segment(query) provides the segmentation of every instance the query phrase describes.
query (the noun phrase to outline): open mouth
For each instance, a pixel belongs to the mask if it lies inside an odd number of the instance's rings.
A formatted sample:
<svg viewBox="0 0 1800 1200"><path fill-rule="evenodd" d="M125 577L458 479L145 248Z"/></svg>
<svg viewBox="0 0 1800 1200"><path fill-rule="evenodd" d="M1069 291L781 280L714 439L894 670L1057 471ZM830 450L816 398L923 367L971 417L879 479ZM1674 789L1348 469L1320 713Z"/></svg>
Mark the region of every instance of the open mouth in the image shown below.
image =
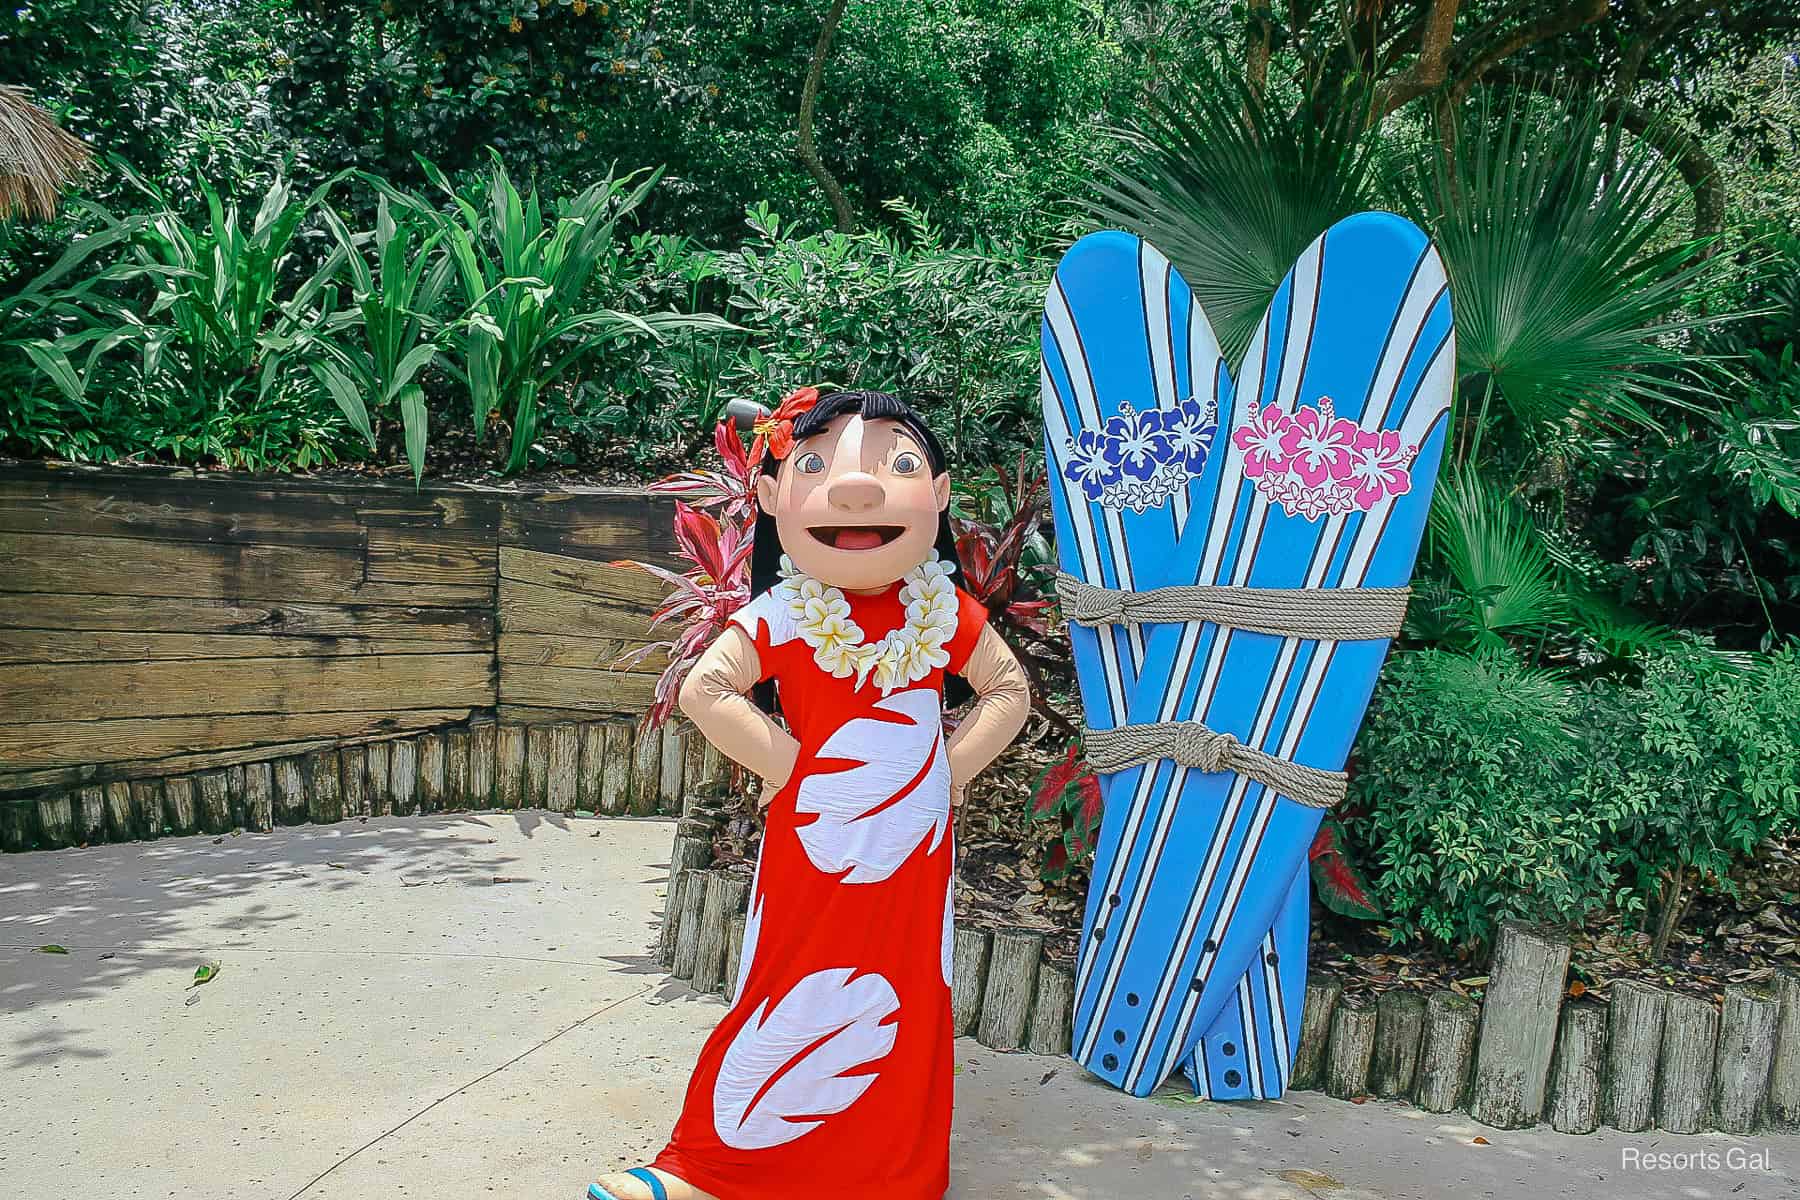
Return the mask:
<svg viewBox="0 0 1800 1200"><path fill-rule="evenodd" d="M904 526L886 525L843 525L811 527L809 531L814 539L835 549L857 551L876 549L891 542L904 532Z"/></svg>

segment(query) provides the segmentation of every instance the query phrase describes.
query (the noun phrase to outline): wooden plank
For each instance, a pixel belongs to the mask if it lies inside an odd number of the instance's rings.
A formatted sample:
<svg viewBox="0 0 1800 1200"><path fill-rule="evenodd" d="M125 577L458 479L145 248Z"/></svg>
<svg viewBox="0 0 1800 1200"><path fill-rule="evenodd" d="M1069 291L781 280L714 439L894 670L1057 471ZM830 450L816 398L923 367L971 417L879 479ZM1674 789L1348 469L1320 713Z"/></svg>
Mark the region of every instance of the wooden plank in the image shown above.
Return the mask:
<svg viewBox="0 0 1800 1200"><path fill-rule="evenodd" d="M311 659L281 658L90 664L18 665L0 667L0 727L109 719L138 719L216 714L387 711L408 707L411 697L428 697L435 707L486 706L495 702L493 662L485 653L454 653Z"/></svg>
<svg viewBox="0 0 1800 1200"><path fill-rule="evenodd" d="M606 767L605 725L595 722L586 722L579 725L576 794L576 806L584 811L599 812L604 794L604 779Z"/></svg>
<svg viewBox="0 0 1800 1200"><path fill-rule="evenodd" d="M958 927L953 932L952 961L952 1023L954 1036L967 1036L977 1028L986 987L992 943L991 935L986 930Z"/></svg>
<svg viewBox="0 0 1800 1200"><path fill-rule="evenodd" d="M12 466L0 471L0 532L59 533L181 541L358 546L368 519L470 531L485 529L491 541L499 527L499 496L426 491L399 493L392 489L341 480L315 485L289 478L276 483L238 479L154 476L137 471L106 476L25 478Z"/></svg>
<svg viewBox="0 0 1800 1200"><path fill-rule="evenodd" d="M684 764L686 756L683 731L671 720L662 726L658 784L657 813L680 816L683 811L682 793Z"/></svg>
<svg viewBox="0 0 1800 1200"><path fill-rule="evenodd" d="M1377 1026L1376 1008L1360 997L1344 997L1334 1009L1325 1069L1325 1092L1338 1099L1352 1099L1366 1094Z"/></svg>
<svg viewBox="0 0 1800 1200"><path fill-rule="evenodd" d="M1727 1133L1746 1134L1757 1128L1768 1091L1781 1004L1771 991L1729 983L1725 989L1721 1018L1713 1108L1718 1128Z"/></svg>
<svg viewBox="0 0 1800 1200"><path fill-rule="evenodd" d="M650 643L623 639L588 637L572 633L557 636L535 633L507 631L498 637L498 657L503 669L508 666L533 668L551 667L595 671L625 671L655 676L660 674L669 661L666 652L659 650L637 663L624 663L625 656L641 649ZM0 648L5 645L4 634L0 634Z"/></svg>
<svg viewBox="0 0 1800 1200"><path fill-rule="evenodd" d="M1608 1061L1602 1096L1602 1118L1609 1127L1628 1132L1644 1132L1654 1125L1657 1064L1662 1042L1668 992L1636 981L1622 981L1612 986L1610 1000Z"/></svg>
<svg viewBox="0 0 1800 1200"><path fill-rule="evenodd" d="M374 582L433 585L448 584L492 587L497 579L497 547L492 535L476 530L457 530L399 527L371 527L367 531L365 577Z"/></svg>
<svg viewBox="0 0 1800 1200"><path fill-rule="evenodd" d="M1606 1055L1608 1008L1592 1001L1578 1001L1564 1005L1548 1086L1548 1122L1557 1132L1577 1134L1593 1132L1600 1124L1601 1084Z"/></svg>
<svg viewBox="0 0 1800 1200"><path fill-rule="evenodd" d="M473 807L471 792L471 731L467 729L451 729L444 733L445 754L444 807L448 810L463 810Z"/></svg>
<svg viewBox="0 0 1800 1200"><path fill-rule="evenodd" d="M712 880L717 873L702 868L683 876L687 882L681 893L682 904L678 916L672 973L677 978L685 980L692 978L699 957L701 924L705 899L712 887Z"/></svg>
<svg viewBox="0 0 1800 1200"><path fill-rule="evenodd" d="M524 787L521 803L526 808L546 808L550 754L549 749L551 724L526 726L526 741Z"/></svg>
<svg viewBox="0 0 1800 1200"><path fill-rule="evenodd" d="M661 920L658 950L658 962L666 968L672 969L678 940L681 915L685 907L687 892L700 877L700 871L693 871L672 879L668 888Z"/></svg>
<svg viewBox="0 0 1800 1200"><path fill-rule="evenodd" d="M200 773L196 777L198 818L200 830L213 834L228 833L232 827L229 773L224 768Z"/></svg>
<svg viewBox="0 0 1800 1200"><path fill-rule="evenodd" d="M40 797L37 802L37 821L40 841L47 846L58 848L74 845L77 839L74 806L68 793L60 792ZM191 820L187 828L179 831L192 832Z"/></svg>
<svg viewBox="0 0 1800 1200"><path fill-rule="evenodd" d="M499 629L506 633L535 633L556 636L572 634L576 636L642 642L659 640L650 622L650 614L659 600L634 594L604 595L584 593L565 587L546 586L501 575L498 588Z"/></svg>
<svg viewBox="0 0 1800 1200"><path fill-rule="evenodd" d="M372 639L355 637L301 636L214 635L65 630L0 629L0 665L238 659L350 657L403 654L441 654L450 649L442 639ZM463 649L477 646L472 640Z"/></svg>
<svg viewBox="0 0 1800 1200"><path fill-rule="evenodd" d="M111 841L130 841L138 835L134 824L130 793L130 785L127 781L119 780L105 784L104 790L108 836Z"/></svg>
<svg viewBox="0 0 1800 1200"><path fill-rule="evenodd" d="M539 552L603 561L624 557L645 559L669 566L673 561L673 501L627 489L599 489L523 496L503 508L500 529L501 548L529 547Z"/></svg>
<svg viewBox="0 0 1800 1200"><path fill-rule="evenodd" d="M339 753L342 766L343 800L343 813L346 818L359 818L369 815L370 807L368 781L367 747L362 745L344 746Z"/></svg>
<svg viewBox="0 0 1800 1200"><path fill-rule="evenodd" d="M244 786L243 799L244 825L247 830L267 832L273 828L273 770L270 763L262 762L244 765Z"/></svg>
<svg viewBox="0 0 1800 1200"><path fill-rule="evenodd" d="M496 798L498 806L503 809L517 809L524 803L526 787L527 726L515 724L503 724L498 727L496 762Z"/></svg>
<svg viewBox="0 0 1800 1200"><path fill-rule="evenodd" d="M695 962L691 979L692 986L699 992L723 991L726 970L725 961L728 949L730 918L743 910L752 883L748 877L720 871L711 873L703 899Z"/></svg>
<svg viewBox="0 0 1800 1200"><path fill-rule="evenodd" d="M32 850L36 844L36 802L15 801L0 801L0 849L10 853Z"/></svg>
<svg viewBox="0 0 1800 1200"><path fill-rule="evenodd" d="M499 555L499 573L502 579L549 589L574 592L646 612L658 606L670 593L670 585L646 572L605 562L502 545Z"/></svg>
<svg viewBox="0 0 1800 1200"><path fill-rule="evenodd" d="M313 823L335 823L343 818L341 757L337 750L316 751L302 759L302 774L307 797L307 816Z"/></svg>
<svg viewBox="0 0 1800 1200"><path fill-rule="evenodd" d="M1289 1087L1294 1090L1318 1090L1323 1086L1327 1047L1329 1042L1331 1016L1342 994L1342 982L1334 978L1315 976L1308 979L1303 1001L1300 1038L1294 1058Z"/></svg>
<svg viewBox="0 0 1800 1200"><path fill-rule="evenodd" d="M514 665L500 664L497 689L503 711L514 711L517 718L528 722L591 718L597 714L639 715L648 710L654 700L656 677L642 673L541 668L525 669ZM535 717L517 712L521 707L545 710Z"/></svg>
<svg viewBox="0 0 1800 1200"><path fill-rule="evenodd" d="M1376 1003L1377 1025L1370 1070L1370 1090L1374 1095L1384 1098L1401 1098L1411 1094L1417 1071L1425 1021L1425 1000L1420 996L1411 992L1389 991L1379 996Z"/></svg>
<svg viewBox="0 0 1800 1200"><path fill-rule="evenodd" d="M398 711L286 713L58 722L0 727L0 764L8 768L49 768L56 760L110 764L109 773L126 778L165 773L179 773L307 752L342 739L370 738L466 720L470 708L402 710ZM0 787L23 786L31 772L0 772ZM216 748L203 753L183 753L197 746Z"/></svg>
<svg viewBox="0 0 1800 1200"><path fill-rule="evenodd" d="M1658 1079L1656 1093L1656 1127L1672 1133L1699 1133L1705 1122L1713 1091L1719 1014L1709 1001L1696 997L1674 994L1667 997L1662 1044L1658 1062Z"/></svg>
<svg viewBox="0 0 1800 1200"><path fill-rule="evenodd" d="M367 784L370 816L385 816L391 812L390 765L391 742L379 741L365 744Z"/></svg>
<svg viewBox="0 0 1800 1200"><path fill-rule="evenodd" d="M497 726L494 721L485 719L470 723L469 804L475 808L489 808L494 802L496 756L497 752Z"/></svg>
<svg viewBox="0 0 1800 1200"><path fill-rule="evenodd" d="M977 1032L980 1043L996 1050L1018 1050L1024 1045L1042 955L1043 935L1026 930L999 930L994 933Z"/></svg>
<svg viewBox="0 0 1800 1200"><path fill-rule="evenodd" d="M1785 965L1776 967L1772 983L1780 1008L1774 1046L1768 1101L1768 1110L1771 1121L1780 1128L1800 1128L1800 968Z"/></svg>
<svg viewBox="0 0 1800 1200"><path fill-rule="evenodd" d="M130 787L135 827L139 836L145 839L155 839L161 835L163 828L163 780L159 779L137 779L130 781Z"/></svg>
<svg viewBox="0 0 1800 1200"><path fill-rule="evenodd" d="M1426 1004L1425 1024L1413 1101L1426 1112L1444 1113L1460 1109L1465 1105L1479 1018L1479 1008L1471 999L1441 989L1431 995Z"/></svg>
<svg viewBox="0 0 1800 1200"><path fill-rule="evenodd" d="M290 639L336 639L341 642L375 644L425 642L444 643L443 649L492 646L496 624L492 604L475 607L423 607L310 603L284 600L235 602L231 600L71 594L44 595L0 592L0 630L90 631L140 639L153 635L203 635L211 637L261 637L278 643ZM131 657L156 658L163 654L145 653Z"/></svg>
<svg viewBox="0 0 1800 1200"><path fill-rule="evenodd" d="M364 582L361 547L303 547L232 543L162 542L130 538L0 533L0 592L93 595L99 594L232 600L280 600L299 595L311 603L388 604L429 607L478 607L491 602L491 589L473 585Z"/></svg>
<svg viewBox="0 0 1800 1200"><path fill-rule="evenodd" d="M669 885L672 889L675 882L688 870L705 868L712 862L712 846L710 838L685 835L678 833L672 846L669 870Z"/></svg>
<svg viewBox="0 0 1800 1200"><path fill-rule="evenodd" d="M544 794L544 805L553 812L564 813L573 811L576 803L579 756L579 731L574 724L560 723L547 727L548 739Z"/></svg>
<svg viewBox="0 0 1800 1200"><path fill-rule="evenodd" d="M194 781L192 777L182 776L164 779L164 826L175 835L188 835L195 832L198 824L197 819ZM40 822L43 815L40 808Z"/></svg>
<svg viewBox="0 0 1800 1200"><path fill-rule="evenodd" d="M446 805L447 773L447 747L444 732L435 731L422 734L417 738L417 777L418 813L434 813L443 811Z"/></svg>
<svg viewBox="0 0 1800 1200"><path fill-rule="evenodd" d="M1535 1123L1542 1114L1547 1076L1557 1029L1559 1005L1565 989L1570 950L1568 942L1537 930L1521 921L1509 920L1501 923L1482 1007L1469 1112L1478 1122L1502 1128L1521 1128Z"/></svg>
<svg viewBox="0 0 1800 1200"><path fill-rule="evenodd" d="M647 816L657 813L660 797L661 764L663 744L660 731L637 728L633 729L631 776L628 809L634 815Z"/></svg>
<svg viewBox="0 0 1800 1200"><path fill-rule="evenodd" d="M77 845L88 845L106 841L106 811L104 799L104 789L99 785L90 785L73 792L73 812Z"/></svg>
<svg viewBox="0 0 1800 1200"><path fill-rule="evenodd" d="M603 779L599 810L604 815L622 815L629 811L631 787L633 732L631 723L616 721L605 724L604 749L607 765Z"/></svg>
<svg viewBox="0 0 1800 1200"><path fill-rule="evenodd" d="M735 1002L739 973L743 965L742 960L743 941L747 925L747 916L741 912L731 916L728 925L728 934L723 991L728 1000Z"/></svg>
<svg viewBox="0 0 1800 1200"><path fill-rule="evenodd" d="M419 798L419 749L416 739L394 740L389 747L389 779L388 790L390 811L393 815L406 816L415 814L418 810Z"/></svg>
<svg viewBox="0 0 1800 1200"><path fill-rule="evenodd" d="M1024 1047L1032 1054L1062 1057L1071 1054L1074 993L1074 978L1072 969L1065 965L1045 960L1040 966L1035 1001Z"/></svg>

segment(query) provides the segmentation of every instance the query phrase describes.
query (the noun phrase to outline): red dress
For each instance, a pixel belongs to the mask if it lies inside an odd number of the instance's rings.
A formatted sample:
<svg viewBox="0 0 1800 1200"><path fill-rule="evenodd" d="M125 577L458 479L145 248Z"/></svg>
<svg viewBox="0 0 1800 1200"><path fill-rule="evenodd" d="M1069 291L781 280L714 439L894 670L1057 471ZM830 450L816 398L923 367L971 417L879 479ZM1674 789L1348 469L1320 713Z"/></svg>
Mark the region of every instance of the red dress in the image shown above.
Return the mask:
<svg viewBox="0 0 1800 1200"><path fill-rule="evenodd" d="M653 1165L725 1200L788 1200L820 1192L866 1200L940 1200L947 1188L954 1064L950 998L953 836L941 710L943 667L884 695L875 682L835 677L820 667L784 601L773 591L759 596L734 618L754 637L763 678L776 680L783 715L800 748L793 777L769 804L733 1003L702 1051L670 1143ZM851 615L871 644L906 622L897 584L878 596L848 595ZM959 673L973 650L987 616L980 603L958 589L947 669Z"/></svg>

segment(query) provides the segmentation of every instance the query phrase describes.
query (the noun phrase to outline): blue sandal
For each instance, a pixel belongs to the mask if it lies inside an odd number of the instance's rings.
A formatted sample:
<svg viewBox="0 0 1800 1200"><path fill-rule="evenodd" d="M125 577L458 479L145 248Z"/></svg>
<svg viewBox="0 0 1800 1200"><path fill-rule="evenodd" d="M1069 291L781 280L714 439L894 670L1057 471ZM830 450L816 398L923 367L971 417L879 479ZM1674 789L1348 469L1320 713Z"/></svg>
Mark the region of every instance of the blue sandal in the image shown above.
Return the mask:
<svg viewBox="0 0 1800 1200"><path fill-rule="evenodd" d="M655 1175L645 1168L633 1168L624 1172L645 1183L650 1189L653 1200L669 1200L666 1189ZM588 1189L588 1200L619 1200L594 1182Z"/></svg>

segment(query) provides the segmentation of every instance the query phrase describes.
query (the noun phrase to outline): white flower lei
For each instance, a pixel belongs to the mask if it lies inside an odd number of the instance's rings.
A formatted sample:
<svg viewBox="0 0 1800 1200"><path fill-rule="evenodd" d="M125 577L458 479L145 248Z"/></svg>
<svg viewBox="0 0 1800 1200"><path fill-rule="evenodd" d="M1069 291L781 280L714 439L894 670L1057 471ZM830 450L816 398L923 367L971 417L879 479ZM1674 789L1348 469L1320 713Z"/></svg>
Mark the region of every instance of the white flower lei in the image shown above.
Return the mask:
<svg viewBox="0 0 1800 1200"><path fill-rule="evenodd" d="M906 623L873 644L864 644L865 633L851 617L850 606L842 591L802 573L785 554L781 561L781 579L772 592L788 605L802 639L813 648L816 664L835 678L856 677L855 687L860 689L871 674L883 695L927 677L933 669L949 665L947 645L956 632L958 606L951 569L934 555L904 575L899 597L905 611Z"/></svg>

